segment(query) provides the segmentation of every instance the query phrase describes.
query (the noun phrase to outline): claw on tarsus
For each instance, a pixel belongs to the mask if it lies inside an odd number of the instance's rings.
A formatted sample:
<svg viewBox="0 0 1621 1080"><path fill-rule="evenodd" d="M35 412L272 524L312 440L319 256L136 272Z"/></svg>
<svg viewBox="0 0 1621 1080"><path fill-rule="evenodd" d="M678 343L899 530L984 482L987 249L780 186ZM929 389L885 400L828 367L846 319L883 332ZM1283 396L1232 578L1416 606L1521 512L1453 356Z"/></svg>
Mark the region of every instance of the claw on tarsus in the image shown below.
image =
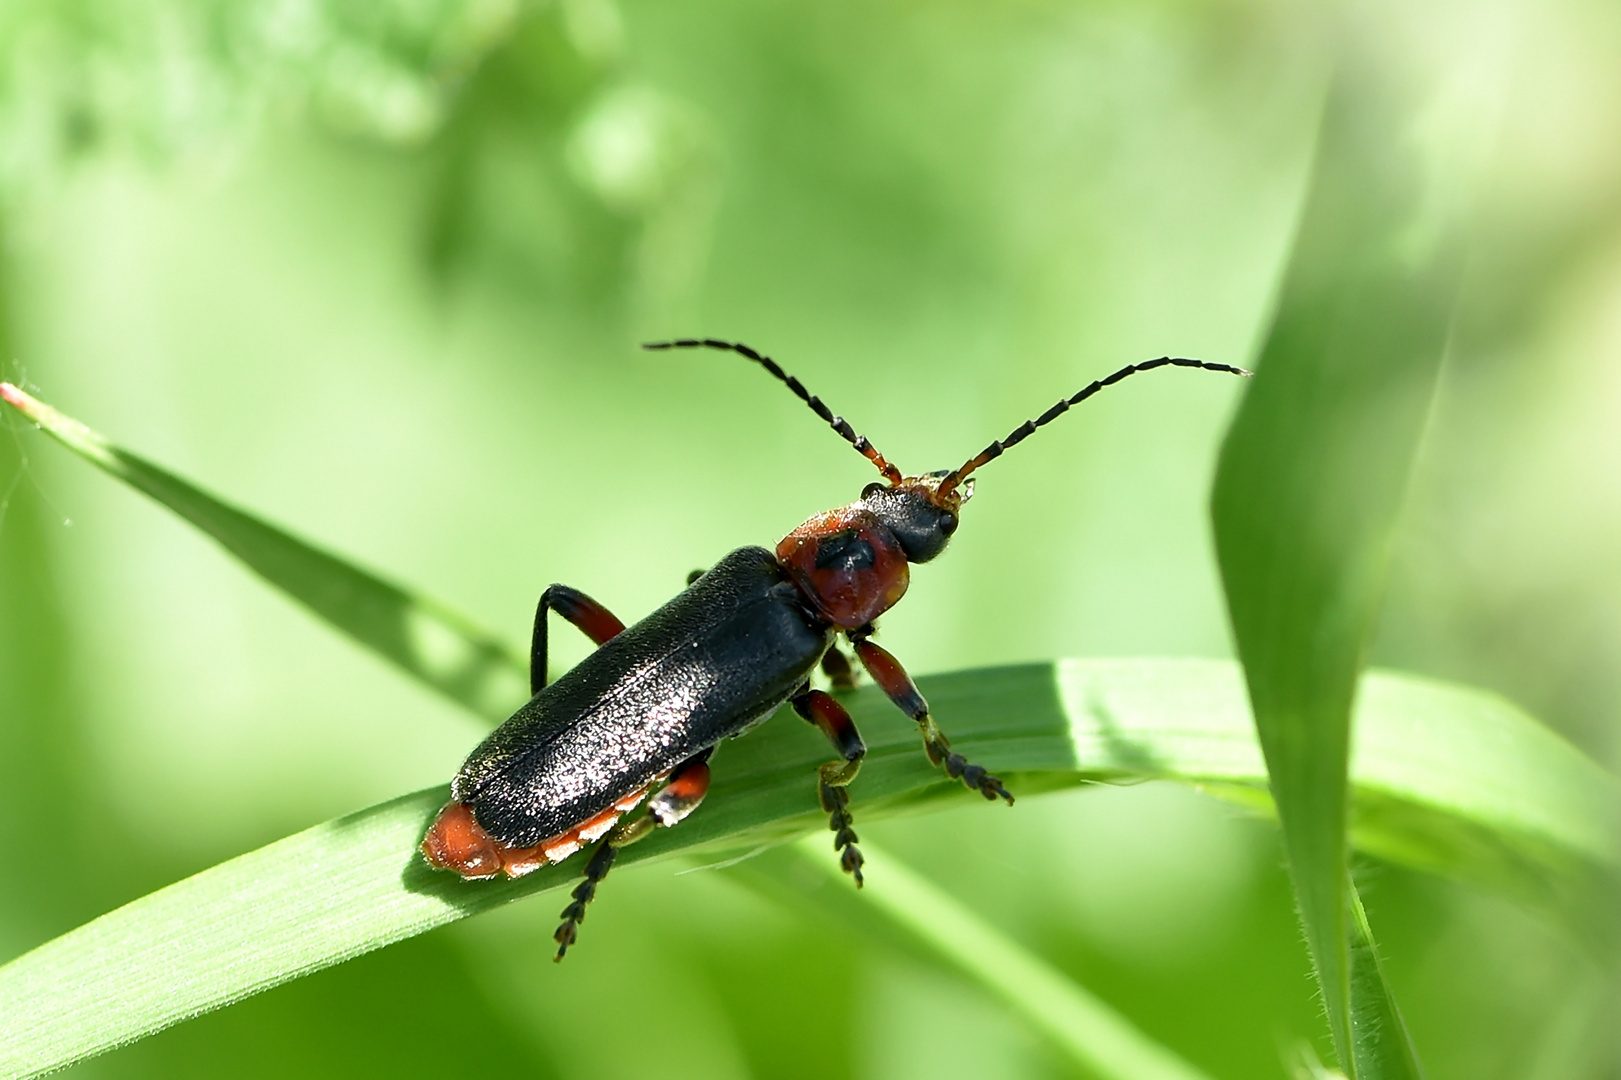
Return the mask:
<svg viewBox="0 0 1621 1080"><path fill-rule="evenodd" d="M864 863L864 858L856 845L859 838L852 826L853 820L848 810L848 794L844 787L822 783L820 793L822 806L829 814L829 830L835 832L834 850L840 854L840 867L852 876L857 887L862 887L864 882L861 870Z"/></svg>
<svg viewBox="0 0 1621 1080"><path fill-rule="evenodd" d="M945 756L944 767L949 776L961 780L971 790L979 792L988 800L1003 799L1011 806L1014 802L1014 797L1005 787L1000 779L988 773L983 766L970 763L961 755L955 752L951 752Z"/></svg>
<svg viewBox="0 0 1621 1080"><path fill-rule="evenodd" d="M598 884L605 878L612 866L617 853L617 847L604 841L595 851L585 870L585 878L572 892L572 902L559 914L563 921L554 934L558 949L554 957L554 962L561 962L568 949L577 939L578 927L583 921L587 906L593 898Z"/></svg>

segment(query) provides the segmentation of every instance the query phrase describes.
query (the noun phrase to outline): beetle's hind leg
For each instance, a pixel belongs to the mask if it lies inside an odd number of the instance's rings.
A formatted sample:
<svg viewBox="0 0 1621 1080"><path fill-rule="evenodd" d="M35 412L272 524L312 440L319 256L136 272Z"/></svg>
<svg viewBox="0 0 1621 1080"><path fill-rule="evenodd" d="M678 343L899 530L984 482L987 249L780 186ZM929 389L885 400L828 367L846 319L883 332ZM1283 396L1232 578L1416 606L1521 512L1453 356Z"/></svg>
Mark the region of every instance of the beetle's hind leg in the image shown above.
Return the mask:
<svg viewBox="0 0 1621 1080"><path fill-rule="evenodd" d="M961 779L967 787L980 793L988 800L1000 798L1011 804L1015 801L1000 779L990 774L981 766L968 762L962 755L951 750L949 742L930 715L927 703L898 661L884 649L862 636L855 640L855 650L863 666L894 703L918 724L926 752L932 763L943 768L953 779Z"/></svg>
<svg viewBox="0 0 1621 1080"><path fill-rule="evenodd" d="M819 766L819 803L829 815L829 829L835 833L834 848L840 855L841 867L854 878L857 888L864 884L861 870L864 860L856 844L859 838L852 827L847 786L857 775L866 750L864 743L849 714L838 701L822 690L807 689L790 700L800 716L820 729L841 755L841 760Z"/></svg>
<svg viewBox="0 0 1621 1080"><path fill-rule="evenodd" d="M537 607L531 643L531 693L536 694L546 685L548 641L547 611L554 610L600 646L624 630L623 623L605 607L582 592L562 584L551 584L542 594Z"/></svg>
<svg viewBox="0 0 1621 1080"><path fill-rule="evenodd" d="M710 770L707 764L712 748L691 757L674 770L667 785L649 800L646 813L633 820L618 824L594 850L585 870L584 879L573 891L571 903L561 912L562 923L554 934L558 949L554 959L560 962L577 937L577 928L583 920L587 906L594 897L597 886L608 874L620 849L645 837L657 826L670 827L677 824L696 809L707 793L710 780Z"/></svg>

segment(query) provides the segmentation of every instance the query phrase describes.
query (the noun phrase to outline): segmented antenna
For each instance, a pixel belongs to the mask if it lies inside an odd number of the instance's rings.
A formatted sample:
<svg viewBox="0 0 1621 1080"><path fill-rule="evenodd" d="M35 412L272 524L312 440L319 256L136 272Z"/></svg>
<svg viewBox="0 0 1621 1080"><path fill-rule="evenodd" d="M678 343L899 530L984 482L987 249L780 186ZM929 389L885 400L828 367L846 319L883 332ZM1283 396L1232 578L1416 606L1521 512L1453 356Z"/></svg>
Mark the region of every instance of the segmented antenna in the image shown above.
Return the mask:
<svg viewBox="0 0 1621 1080"><path fill-rule="evenodd" d="M1103 379L1092 382L1072 396L1059 401L1036 419L1026 421L1003 439L992 443L984 450L948 476L939 485L938 491L942 496L952 491L973 471L986 464L1042 427L1104 388L1116 384L1131 375L1165 366L1185 367L1249 377L1252 373L1244 369L1225 364L1168 356L1126 366Z"/></svg>
<svg viewBox="0 0 1621 1080"><path fill-rule="evenodd" d="M866 437L855 432L843 418L833 413L817 396L810 394L797 378L787 374L776 362L745 344L707 338L703 339L681 339L643 344L643 349L654 350L706 348L737 353L758 363L784 384L859 452L876 466L886 479L893 484L903 480L900 471L886 460Z"/></svg>

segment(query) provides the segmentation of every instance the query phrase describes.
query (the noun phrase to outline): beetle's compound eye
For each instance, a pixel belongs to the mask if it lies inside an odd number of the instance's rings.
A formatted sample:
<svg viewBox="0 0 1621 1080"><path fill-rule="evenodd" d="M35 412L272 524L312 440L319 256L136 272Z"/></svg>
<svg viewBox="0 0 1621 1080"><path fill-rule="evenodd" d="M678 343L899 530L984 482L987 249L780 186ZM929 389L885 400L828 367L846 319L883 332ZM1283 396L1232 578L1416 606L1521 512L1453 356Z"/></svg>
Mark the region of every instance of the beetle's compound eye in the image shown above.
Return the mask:
<svg viewBox="0 0 1621 1080"><path fill-rule="evenodd" d="M939 530L947 537L951 536L957 529L959 522L958 517L954 513L947 511L940 516L938 523Z"/></svg>
<svg viewBox="0 0 1621 1080"><path fill-rule="evenodd" d="M886 485L878 482L873 482L866 486L861 493L862 500L867 500L877 493L887 490Z"/></svg>

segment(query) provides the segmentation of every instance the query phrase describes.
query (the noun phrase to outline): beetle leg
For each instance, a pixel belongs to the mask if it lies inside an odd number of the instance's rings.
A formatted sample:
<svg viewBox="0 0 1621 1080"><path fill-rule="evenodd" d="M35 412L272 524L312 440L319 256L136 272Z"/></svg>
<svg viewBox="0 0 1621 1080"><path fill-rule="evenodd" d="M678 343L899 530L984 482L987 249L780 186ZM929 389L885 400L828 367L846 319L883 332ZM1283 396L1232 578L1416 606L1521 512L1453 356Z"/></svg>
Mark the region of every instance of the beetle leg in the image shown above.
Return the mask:
<svg viewBox="0 0 1621 1080"><path fill-rule="evenodd" d="M552 584L542 594L536 612L531 647L531 693L538 693L547 683L547 611L553 610L579 629L600 646L625 629L623 623L607 609L584 593L562 584Z"/></svg>
<svg viewBox="0 0 1621 1080"><path fill-rule="evenodd" d="M943 767L949 776L961 779L970 789L980 792L988 801L999 797L1012 804L1014 799L998 778L987 773L983 767L969 762L951 749L948 741L930 715L927 703L898 661L885 650L863 637L855 640L855 651L866 670L897 706L918 724L928 756L935 765Z"/></svg>
<svg viewBox="0 0 1621 1080"><path fill-rule="evenodd" d="M852 827L847 786L857 776L866 747L849 714L840 703L824 691L809 689L790 700L798 715L819 728L841 755L841 760L819 766L819 803L829 815L830 830L835 832L834 849L839 853L842 868L852 875L858 888L863 884L861 869L864 859L856 845L859 838Z"/></svg>
<svg viewBox="0 0 1621 1080"><path fill-rule="evenodd" d="M563 921L553 936L559 947L553 960L560 961L577 937L577 928L583 920L586 908L594 897L597 886L608 874L620 849L646 837L657 826L672 827L696 810L707 793L710 780L710 771L707 760L712 752L710 747L686 760L674 770L668 783L649 801L646 813L633 820L618 824L594 850L585 870L584 879L573 891L571 903L560 913Z"/></svg>
<svg viewBox="0 0 1621 1080"><path fill-rule="evenodd" d="M832 687L836 690L850 690L856 687L855 674L849 660L835 643L829 647L822 657L821 666L822 671L830 680Z"/></svg>

